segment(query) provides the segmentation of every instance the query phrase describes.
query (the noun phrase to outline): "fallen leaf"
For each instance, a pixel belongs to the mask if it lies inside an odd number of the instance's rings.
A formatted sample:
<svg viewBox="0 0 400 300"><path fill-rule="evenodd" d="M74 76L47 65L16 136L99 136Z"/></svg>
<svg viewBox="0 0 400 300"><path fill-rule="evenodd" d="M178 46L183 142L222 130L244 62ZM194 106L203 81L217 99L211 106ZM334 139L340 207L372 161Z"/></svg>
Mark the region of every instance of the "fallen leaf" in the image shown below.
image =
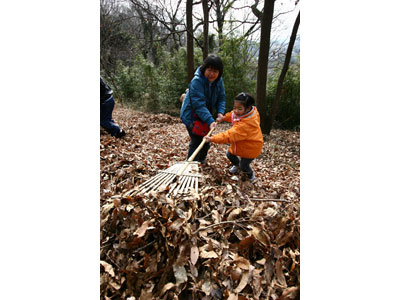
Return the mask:
<svg viewBox="0 0 400 300"><path fill-rule="evenodd" d="M214 251L210 251L202 250L200 253L200 257L205 258L217 258L218 256Z"/></svg>
<svg viewBox="0 0 400 300"><path fill-rule="evenodd" d="M144 236L146 232L149 227L149 225L152 221L153 220L148 220L144 222L143 223L134 233L134 235L138 235L138 237L142 237Z"/></svg>
<svg viewBox="0 0 400 300"><path fill-rule="evenodd" d="M239 284L234 291L235 293L239 293L244 289L248 282L250 276L250 272L244 272L242 275L241 279Z"/></svg>
<svg viewBox="0 0 400 300"><path fill-rule="evenodd" d="M251 236L246 237L244 240L240 241L238 246L240 251L244 251L242 250L249 248L254 242L254 237L250 235Z"/></svg>
<svg viewBox="0 0 400 300"><path fill-rule="evenodd" d="M190 255L191 261L193 265L196 265L197 259L198 261L199 254L199 250L197 246L192 246L191 249L191 251Z"/></svg>
<svg viewBox="0 0 400 300"><path fill-rule="evenodd" d="M231 277L234 281L239 280L242 273L242 270L239 268L233 268L230 273L231 275Z"/></svg>
<svg viewBox="0 0 400 300"><path fill-rule="evenodd" d="M104 268L106 273L107 272L109 274L113 277L115 276L115 274L112 266L110 266L112 265L104 261L100 261L100 263Z"/></svg>
<svg viewBox="0 0 400 300"><path fill-rule="evenodd" d="M170 227L168 227L170 231L176 231L180 229L183 224L184 220L183 218L179 218L177 219L168 226Z"/></svg>
<svg viewBox="0 0 400 300"><path fill-rule="evenodd" d="M278 300L293 300L297 298L299 294L299 287L289 287L283 291L281 296L280 296Z"/></svg>
<svg viewBox="0 0 400 300"><path fill-rule="evenodd" d="M227 219L229 221L233 220L234 219L242 212L242 208L237 208L233 210L229 215Z"/></svg>
<svg viewBox="0 0 400 300"><path fill-rule="evenodd" d="M187 275L186 270L184 266L180 266L174 265L173 266L174 275L176 280L176 285L180 285L179 284L187 281Z"/></svg>
<svg viewBox="0 0 400 300"><path fill-rule="evenodd" d="M268 239L265 234L265 233L260 230L259 228L254 226L251 233L255 238L265 246L269 245L268 244Z"/></svg>
<svg viewBox="0 0 400 300"><path fill-rule="evenodd" d="M243 257L239 256L237 256L234 260L235 264L236 262L237 267L238 267L244 270L249 270L249 269L251 265L249 261Z"/></svg>
<svg viewBox="0 0 400 300"><path fill-rule="evenodd" d="M161 291L160 296L161 296L167 291L176 286L175 285L175 284L170 282L166 284L165 284Z"/></svg>
<svg viewBox="0 0 400 300"><path fill-rule="evenodd" d="M212 290L211 282L208 279L202 284L201 289L207 296L209 296Z"/></svg>
<svg viewBox="0 0 400 300"><path fill-rule="evenodd" d="M275 266L275 271L277 278L278 282L282 287L286 288L287 286L286 280L282 270L282 266L280 260L277 260Z"/></svg>
<svg viewBox="0 0 400 300"><path fill-rule="evenodd" d="M235 293L230 293L228 298L226 299L229 300L238 300L238 295L234 294Z"/></svg>

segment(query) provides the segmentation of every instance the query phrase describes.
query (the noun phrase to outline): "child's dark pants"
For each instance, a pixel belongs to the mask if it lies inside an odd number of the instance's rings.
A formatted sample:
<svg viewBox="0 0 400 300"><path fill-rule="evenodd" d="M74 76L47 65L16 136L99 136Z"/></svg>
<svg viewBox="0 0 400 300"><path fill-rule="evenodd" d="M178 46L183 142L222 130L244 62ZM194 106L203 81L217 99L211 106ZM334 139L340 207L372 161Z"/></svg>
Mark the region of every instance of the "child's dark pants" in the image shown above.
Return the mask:
<svg viewBox="0 0 400 300"><path fill-rule="evenodd" d="M100 104L100 125L108 132L113 136L116 136L121 131L120 127L116 125L112 119L112 113L115 103L113 96L112 96L108 99L104 102L105 103Z"/></svg>
<svg viewBox="0 0 400 300"><path fill-rule="evenodd" d="M188 154L187 159L194 153L197 148L201 143L204 137L196 135L189 131L189 128L188 131L191 140L189 146ZM205 143L201 150L199 152L194 159L194 161L205 162L206 157L209 149L210 147L210 143Z"/></svg>
<svg viewBox="0 0 400 300"><path fill-rule="evenodd" d="M250 166L250 164L253 160L254 159L245 158L241 157L239 160L238 156L231 154L228 150L226 153L227 157L231 162L233 165L237 166L246 174L250 177L252 176L253 172L253 171Z"/></svg>

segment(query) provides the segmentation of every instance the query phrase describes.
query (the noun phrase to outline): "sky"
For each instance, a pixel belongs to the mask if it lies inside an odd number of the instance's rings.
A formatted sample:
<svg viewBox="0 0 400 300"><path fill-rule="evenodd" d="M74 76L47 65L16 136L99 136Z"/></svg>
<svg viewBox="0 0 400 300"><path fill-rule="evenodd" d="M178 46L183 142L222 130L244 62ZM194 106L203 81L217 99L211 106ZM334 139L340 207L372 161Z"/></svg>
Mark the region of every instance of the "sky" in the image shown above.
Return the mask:
<svg viewBox="0 0 400 300"><path fill-rule="evenodd" d="M300 8L300 1L298 5L295 5L295 0L276 0L274 7L274 16L279 15L276 20L273 24L272 39L278 39L282 41L289 40L294 23ZM254 14L248 9L242 9L238 10L232 9L230 11L235 19L242 20L248 19L249 20L254 20L255 18ZM254 1L250 0L236 0L233 6L237 8L245 6L250 6L254 4ZM241 33L245 33L250 26L245 24L238 29ZM201 5L195 6L195 11L202 16ZM263 9L264 2L260 0L258 7L259 11ZM254 40L259 38L259 32L253 35Z"/></svg>

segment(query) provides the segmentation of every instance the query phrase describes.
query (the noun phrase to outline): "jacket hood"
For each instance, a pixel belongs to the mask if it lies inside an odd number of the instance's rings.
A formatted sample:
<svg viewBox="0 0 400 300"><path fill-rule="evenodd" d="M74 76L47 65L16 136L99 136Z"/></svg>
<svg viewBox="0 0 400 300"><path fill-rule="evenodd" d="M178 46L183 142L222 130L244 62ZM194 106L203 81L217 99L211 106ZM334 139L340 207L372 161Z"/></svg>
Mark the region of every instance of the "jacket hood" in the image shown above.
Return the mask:
<svg viewBox="0 0 400 300"><path fill-rule="evenodd" d="M232 114L231 116L232 120L232 124L235 122L240 121L248 123L251 126L258 127L260 126L260 122L258 116L258 112L257 108L254 105L251 110L247 113L241 116L236 116L234 112L232 110Z"/></svg>

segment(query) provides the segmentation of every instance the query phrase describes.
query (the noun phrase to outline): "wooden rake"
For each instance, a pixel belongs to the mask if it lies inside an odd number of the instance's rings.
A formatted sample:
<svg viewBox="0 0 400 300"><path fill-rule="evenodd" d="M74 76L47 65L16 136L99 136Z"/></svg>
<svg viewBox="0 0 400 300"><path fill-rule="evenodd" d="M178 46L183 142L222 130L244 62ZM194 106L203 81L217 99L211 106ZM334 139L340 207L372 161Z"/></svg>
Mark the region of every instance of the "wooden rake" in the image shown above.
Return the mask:
<svg viewBox="0 0 400 300"><path fill-rule="evenodd" d="M167 195L174 195L190 193L193 189L198 194L198 181L201 176L199 172L198 162L193 160L206 142L204 138L201 143L187 161L177 163L165 170L161 171L155 176L144 182L139 186L134 194L145 193L153 191L163 190L171 184ZM210 137L215 128L212 128L207 135Z"/></svg>

